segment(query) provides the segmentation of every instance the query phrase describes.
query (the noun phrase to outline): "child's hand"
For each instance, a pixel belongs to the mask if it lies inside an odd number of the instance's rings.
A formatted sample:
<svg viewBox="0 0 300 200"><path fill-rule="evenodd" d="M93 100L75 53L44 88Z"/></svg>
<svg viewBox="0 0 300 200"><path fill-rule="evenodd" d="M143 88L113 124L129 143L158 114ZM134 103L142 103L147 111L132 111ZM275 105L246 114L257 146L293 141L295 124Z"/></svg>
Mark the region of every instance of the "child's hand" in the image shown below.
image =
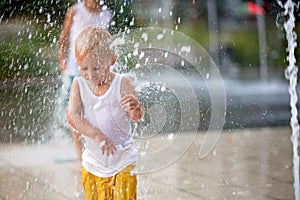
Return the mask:
<svg viewBox="0 0 300 200"><path fill-rule="evenodd" d="M140 105L138 100L135 96L131 95L127 95L123 97L122 98L120 104L122 108L126 111L134 110L136 108Z"/></svg>
<svg viewBox="0 0 300 200"><path fill-rule="evenodd" d="M104 154L106 151L107 156L112 155L114 155L114 153L116 150L116 148L114 144L108 139L108 138L103 141L105 142L101 149L102 150L102 154Z"/></svg>

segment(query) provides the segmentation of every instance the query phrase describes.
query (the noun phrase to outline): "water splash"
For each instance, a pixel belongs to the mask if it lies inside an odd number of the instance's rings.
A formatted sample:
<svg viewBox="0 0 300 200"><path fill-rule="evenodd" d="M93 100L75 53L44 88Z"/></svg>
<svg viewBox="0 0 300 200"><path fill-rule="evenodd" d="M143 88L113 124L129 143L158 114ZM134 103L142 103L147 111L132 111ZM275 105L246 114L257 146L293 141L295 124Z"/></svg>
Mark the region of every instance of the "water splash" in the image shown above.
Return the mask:
<svg viewBox="0 0 300 200"><path fill-rule="evenodd" d="M200 121L202 127L207 126L207 130L205 138L199 151L199 158L205 158L213 148L217 141L222 130L225 121L226 103L225 91L222 78L217 67L201 45L182 33L167 28L149 27L133 29L128 32L123 32L114 36L114 41L112 46L116 46L119 57L115 70L119 72L131 72L137 77L137 93L146 110L144 120L135 127L135 141L139 149L138 162L134 173L148 173L165 168L179 159L191 145L197 133ZM209 109L202 107L208 101ZM208 121L202 121L206 116ZM204 89L199 92L199 88ZM201 98L197 98L198 93ZM154 145L159 143L159 147ZM156 141L158 138L158 143L152 141Z"/></svg>
<svg viewBox="0 0 300 200"><path fill-rule="evenodd" d="M292 130L292 134L291 138L293 145L293 169L294 181L295 199L298 200L300 199L299 188L299 160L298 149L299 143L298 145L299 131L299 123L297 117L298 113L296 105L297 101L297 95L296 90L298 69L296 65L295 50L297 44L296 40L297 36L294 30L295 26L295 20L294 11L296 6L292 0L287 0L283 5L282 2L278 1L279 5L284 9L284 15L287 16L287 20L284 24L284 28L286 33L286 37L288 42L288 46L287 50L288 54L287 61L288 59L289 64L285 72L285 76L289 81L290 104L291 110L291 114L292 114L290 123Z"/></svg>

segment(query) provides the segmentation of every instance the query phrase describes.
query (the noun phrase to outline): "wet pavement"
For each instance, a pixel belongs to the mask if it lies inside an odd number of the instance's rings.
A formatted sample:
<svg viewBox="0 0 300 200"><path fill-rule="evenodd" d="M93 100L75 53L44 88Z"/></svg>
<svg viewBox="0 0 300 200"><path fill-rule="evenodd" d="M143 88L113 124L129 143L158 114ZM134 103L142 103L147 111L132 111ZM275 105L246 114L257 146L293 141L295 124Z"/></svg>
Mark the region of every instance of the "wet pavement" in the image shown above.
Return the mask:
<svg viewBox="0 0 300 200"><path fill-rule="evenodd" d="M202 159L199 158L198 153L205 136L203 133L198 133L190 147L176 162L153 172L138 175L138 199L238 199L255 200L264 199L268 200L277 199L294 199L294 194L292 168L292 145L290 139L291 131L289 127L280 127L276 128L266 128L223 131L215 147L209 155ZM83 199L80 183L80 165L74 161L75 152L71 141L66 140L58 142L53 141L47 144L32 145L12 144L0 144L0 200L8 200L25 199L36 200L45 199L50 200ZM148 140L153 144L160 144L160 137L153 137ZM179 137L192 137L191 133L178 136Z"/></svg>

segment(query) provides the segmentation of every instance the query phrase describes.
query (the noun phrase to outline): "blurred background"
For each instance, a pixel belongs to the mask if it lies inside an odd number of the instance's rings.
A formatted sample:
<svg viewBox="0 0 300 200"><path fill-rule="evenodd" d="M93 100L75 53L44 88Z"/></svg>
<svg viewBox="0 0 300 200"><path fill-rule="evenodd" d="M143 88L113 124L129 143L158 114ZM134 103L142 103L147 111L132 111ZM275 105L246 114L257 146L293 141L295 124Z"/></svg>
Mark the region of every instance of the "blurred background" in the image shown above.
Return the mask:
<svg viewBox="0 0 300 200"><path fill-rule="evenodd" d="M121 0L111 2L109 6L114 11L114 26L111 32L116 33L134 28L152 26L163 27L179 31L190 37L202 46L211 56L221 72L224 82L226 93L227 109L225 129L233 129L251 127L263 127L288 126L290 117L288 82L285 78L284 71L287 65L286 56L287 42L283 28L283 24L286 19L282 14L283 10L276 0L259 0L255 1L247 0L188 0L184 1L176 0ZM0 2L0 100L1 104L0 113L0 142L15 142L20 141L31 142L48 140L49 131L61 128L61 123L53 120L59 91L61 87L60 74L58 68L58 41L66 10L78 1L64 0L5 0ZM300 34L299 11L295 11L296 23L296 34ZM204 116L202 120L206 123L198 129L206 129L209 118ZM300 51L298 47L294 55L299 59Z"/></svg>

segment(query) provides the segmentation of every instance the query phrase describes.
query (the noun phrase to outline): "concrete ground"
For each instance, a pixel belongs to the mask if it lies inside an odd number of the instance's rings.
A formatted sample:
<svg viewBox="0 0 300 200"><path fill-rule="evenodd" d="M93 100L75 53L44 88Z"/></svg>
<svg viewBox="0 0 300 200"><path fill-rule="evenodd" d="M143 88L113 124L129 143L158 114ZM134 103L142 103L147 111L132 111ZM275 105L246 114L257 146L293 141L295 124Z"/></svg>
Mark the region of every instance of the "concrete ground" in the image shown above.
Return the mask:
<svg viewBox="0 0 300 200"><path fill-rule="evenodd" d="M223 131L214 149L203 159L199 158L198 153L205 136L203 133L198 133L194 139L191 134L180 135L183 142L187 137L194 143L173 163L165 164L162 169L138 175L138 199L226 199L251 200L294 199L294 194L292 168L292 145L290 140L291 130L287 127L279 128L266 128ZM15 200L19 199L26 200L45 200L83 199L80 181L80 165L74 161L75 152L71 141L58 142L52 141L47 144L33 145L11 144L1 144L0 149L0 200ZM161 145L163 139L158 137L148 138L150 144ZM166 158L161 158L162 163Z"/></svg>

